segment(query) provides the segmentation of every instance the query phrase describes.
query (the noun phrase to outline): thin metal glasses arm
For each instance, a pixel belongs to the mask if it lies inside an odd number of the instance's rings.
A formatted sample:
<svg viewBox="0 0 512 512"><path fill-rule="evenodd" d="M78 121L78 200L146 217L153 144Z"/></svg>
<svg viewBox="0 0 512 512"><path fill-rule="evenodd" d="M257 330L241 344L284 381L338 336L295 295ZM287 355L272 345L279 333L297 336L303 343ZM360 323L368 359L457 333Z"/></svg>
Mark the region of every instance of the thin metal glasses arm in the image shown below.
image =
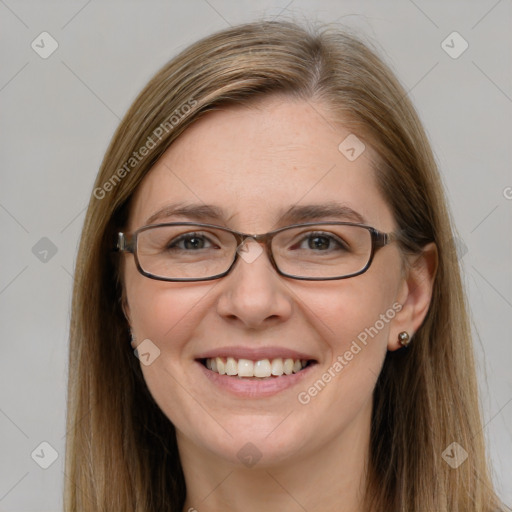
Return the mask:
<svg viewBox="0 0 512 512"><path fill-rule="evenodd" d="M121 232L118 233L117 243L114 251L134 253L134 247L133 238L132 236L132 240L128 241L125 234Z"/></svg>

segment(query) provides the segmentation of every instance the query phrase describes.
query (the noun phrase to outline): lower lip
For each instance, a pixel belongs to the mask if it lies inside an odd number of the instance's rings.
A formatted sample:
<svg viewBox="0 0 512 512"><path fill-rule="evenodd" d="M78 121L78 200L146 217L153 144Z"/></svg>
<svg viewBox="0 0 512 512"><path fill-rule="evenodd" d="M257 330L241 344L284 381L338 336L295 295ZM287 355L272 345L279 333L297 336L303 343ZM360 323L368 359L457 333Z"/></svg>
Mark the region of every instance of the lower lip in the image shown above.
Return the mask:
<svg viewBox="0 0 512 512"><path fill-rule="evenodd" d="M241 378L234 376L221 375L213 371L208 369L200 362L196 361L202 372L214 385L239 397L246 398L262 398L271 396L292 387L302 381L308 375L316 364L309 365L299 372L294 374L270 378L263 380L248 378Z"/></svg>

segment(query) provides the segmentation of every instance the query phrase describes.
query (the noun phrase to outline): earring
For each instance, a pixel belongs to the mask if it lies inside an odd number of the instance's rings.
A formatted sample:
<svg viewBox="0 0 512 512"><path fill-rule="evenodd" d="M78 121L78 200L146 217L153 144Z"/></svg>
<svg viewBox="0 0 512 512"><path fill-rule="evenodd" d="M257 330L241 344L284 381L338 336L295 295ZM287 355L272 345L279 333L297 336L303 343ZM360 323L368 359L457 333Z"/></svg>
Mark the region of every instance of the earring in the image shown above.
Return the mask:
<svg viewBox="0 0 512 512"><path fill-rule="evenodd" d="M134 334L132 330L130 328L130 336L131 340L131 344L133 347L136 341L136 339Z"/></svg>
<svg viewBox="0 0 512 512"><path fill-rule="evenodd" d="M404 347L407 347L410 343L411 339L409 334L405 331L403 331L399 333L398 338L399 343Z"/></svg>

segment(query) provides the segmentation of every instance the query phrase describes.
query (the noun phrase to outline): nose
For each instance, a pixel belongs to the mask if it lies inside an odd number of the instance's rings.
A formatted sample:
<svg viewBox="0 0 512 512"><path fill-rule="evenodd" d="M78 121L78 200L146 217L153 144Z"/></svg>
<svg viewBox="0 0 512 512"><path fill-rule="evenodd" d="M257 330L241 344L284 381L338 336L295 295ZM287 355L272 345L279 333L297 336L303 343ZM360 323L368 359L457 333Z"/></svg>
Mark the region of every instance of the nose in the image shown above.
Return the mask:
<svg viewBox="0 0 512 512"><path fill-rule="evenodd" d="M258 329L270 326L287 320L291 315L293 305L291 296L282 278L272 266L261 244L249 239L239 251L238 258L233 269L223 280L220 297L217 303L217 313L228 321L250 329Z"/></svg>

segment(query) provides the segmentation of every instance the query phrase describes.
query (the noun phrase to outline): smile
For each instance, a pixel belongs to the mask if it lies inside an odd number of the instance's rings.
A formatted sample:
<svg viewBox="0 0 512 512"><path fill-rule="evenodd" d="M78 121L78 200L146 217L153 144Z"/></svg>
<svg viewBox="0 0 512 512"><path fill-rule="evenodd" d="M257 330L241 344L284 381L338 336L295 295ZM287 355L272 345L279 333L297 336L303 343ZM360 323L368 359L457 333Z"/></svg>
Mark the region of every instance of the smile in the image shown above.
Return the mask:
<svg viewBox="0 0 512 512"><path fill-rule="evenodd" d="M280 358L252 360L243 358L237 359L233 357L216 357L214 358L207 358L201 361L206 368L220 375L224 375L242 378L255 378L260 379L273 378L298 373L308 366L311 361L302 359Z"/></svg>
<svg viewBox="0 0 512 512"><path fill-rule="evenodd" d="M196 366L207 380L207 389L226 392L241 399L256 399L269 397L296 386L315 370L320 361L311 353L303 352L286 347L270 346L226 345L208 350L197 354L195 358Z"/></svg>

